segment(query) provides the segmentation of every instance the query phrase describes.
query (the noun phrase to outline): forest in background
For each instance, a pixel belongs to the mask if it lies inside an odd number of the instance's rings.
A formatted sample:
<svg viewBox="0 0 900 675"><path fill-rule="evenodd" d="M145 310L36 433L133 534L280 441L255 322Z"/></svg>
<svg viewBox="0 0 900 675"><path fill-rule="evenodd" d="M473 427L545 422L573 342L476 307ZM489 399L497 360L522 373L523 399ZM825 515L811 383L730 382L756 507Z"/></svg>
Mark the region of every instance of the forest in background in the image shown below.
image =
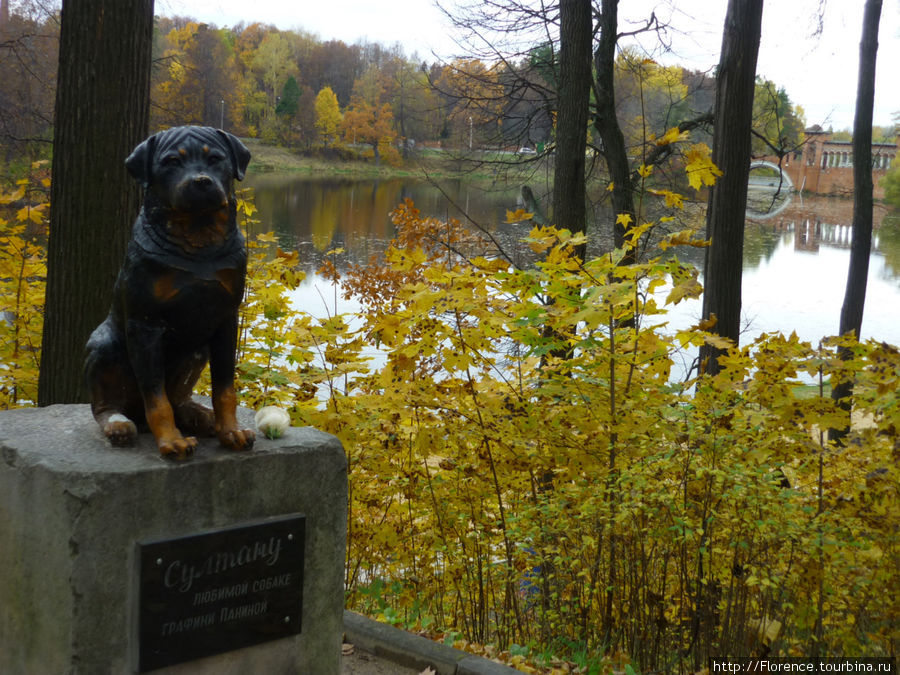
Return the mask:
<svg viewBox="0 0 900 675"><path fill-rule="evenodd" d="M550 44L535 45L514 62L471 58L425 62L405 54L402 46L322 40L315 34L255 23L222 28L186 17L157 17L154 24L150 132L182 124L206 124L302 153L328 157L374 159L398 166L418 147L441 147L454 150L552 151L554 140L554 113L558 58ZM0 62L5 76L0 81L0 155L5 176L11 164L21 169L51 153L60 14L35 0L14 3L8 19L0 28ZM628 147L637 153L649 136L662 135L678 121L700 117L713 109L716 83L711 73L658 64L633 47L620 50L615 65L616 111ZM776 82L759 77L755 89L753 154L758 156L797 151L804 141L805 113ZM874 141L894 142L897 126L874 128ZM710 143L709 129L701 126L692 133L693 140ZM589 146L599 155L600 142L589 132ZM850 130L837 130L835 139L850 140Z"/></svg>
<svg viewBox="0 0 900 675"><path fill-rule="evenodd" d="M352 148L379 161L385 155L396 164L417 145L438 145L454 149L548 149L554 142L553 101L558 64L551 45L536 45L515 62L491 62L473 58L429 63L407 56L400 45L387 47L376 43L347 44L301 31L285 31L259 23L222 28L183 17L159 17L155 20L151 98L151 131L182 124L200 124L226 128L234 133L306 152ZM0 45L4 76L0 84L0 151L5 163L47 157L52 139L59 26L58 12L48 12L37 2L15 2ZM623 49L616 59L617 110L629 147L637 148L650 133L662 134L676 122L712 110L715 84L711 74L658 64L633 49ZM796 148L802 141L804 113L775 82L759 79L757 88L755 152L768 153L766 142ZM702 130L694 138L704 140Z"/></svg>

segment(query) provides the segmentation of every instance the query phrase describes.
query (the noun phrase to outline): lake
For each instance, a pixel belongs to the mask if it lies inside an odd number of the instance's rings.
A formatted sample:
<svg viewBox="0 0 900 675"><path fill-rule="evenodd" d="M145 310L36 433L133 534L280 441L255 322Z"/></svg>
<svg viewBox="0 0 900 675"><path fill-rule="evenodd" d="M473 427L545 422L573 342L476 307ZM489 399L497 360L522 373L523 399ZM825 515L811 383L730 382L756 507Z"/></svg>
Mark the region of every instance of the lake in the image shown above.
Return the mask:
<svg viewBox="0 0 900 675"><path fill-rule="evenodd" d="M273 230L279 235L283 248L296 247L300 252L307 278L297 295L298 306L315 315L356 311L354 303L336 299L332 285L315 274L326 252L340 246L344 262L361 262L384 250L395 232L388 214L408 197L425 216L469 218L511 244L524 232L503 224L508 209L520 208L518 188L473 185L462 181L442 181L439 187L426 181L411 179L366 180L262 174L248 177L244 185L253 189L263 231ZM851 200L794 195L788 203L780 204L773 215L747 221L744 246L742 311L744 328L743 343L765 332L795 332L803 339L816 343L822 337L837 333L848 267L852 208ZM862 336L900 345L900 214L877 204ZM683 302L671 310L669 321L679 327L695 323L700 313L700 301ZM683 255L702 268L702 254L692 249Z"/></svg>

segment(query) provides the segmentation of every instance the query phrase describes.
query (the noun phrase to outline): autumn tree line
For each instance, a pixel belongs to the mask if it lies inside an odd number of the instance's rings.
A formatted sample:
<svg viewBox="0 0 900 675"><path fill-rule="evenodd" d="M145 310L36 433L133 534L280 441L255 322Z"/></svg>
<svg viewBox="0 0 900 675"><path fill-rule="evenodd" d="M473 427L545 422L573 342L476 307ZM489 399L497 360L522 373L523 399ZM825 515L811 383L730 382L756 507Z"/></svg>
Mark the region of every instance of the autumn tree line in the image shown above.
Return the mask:
<svg viewBox="0 0 900 675"><path fill-rule="evenodd" d="M465 150L530 148L538 151L552 149L555 139L555 93L559 67L552 44L536 44L509 61L472 58L426 62L405 54L401 46L323 40L311 33L255 23L222 28L184 17L157 17L154 26L151 84L150 131L182 124L200 124L225 128L237 134L305 152L349 153L397 163L422 144ZM52 139L60 15L42 11L37 3L17 3L2 28L0 47L4 76L0 84L0 143L5 162L47 156ZM679 121L711 112L714 101L714 79L711 74L657 63L633 47L620 49L615 61L616 110L629 149L639 148L653 133L661 133ZM771 155L773 148L797 148L802 141L804 113L777 84L759 77L754 113L754 152ZM704 129L694 136L704 141ZM597 148L600 139L588 139Z"/></svg>

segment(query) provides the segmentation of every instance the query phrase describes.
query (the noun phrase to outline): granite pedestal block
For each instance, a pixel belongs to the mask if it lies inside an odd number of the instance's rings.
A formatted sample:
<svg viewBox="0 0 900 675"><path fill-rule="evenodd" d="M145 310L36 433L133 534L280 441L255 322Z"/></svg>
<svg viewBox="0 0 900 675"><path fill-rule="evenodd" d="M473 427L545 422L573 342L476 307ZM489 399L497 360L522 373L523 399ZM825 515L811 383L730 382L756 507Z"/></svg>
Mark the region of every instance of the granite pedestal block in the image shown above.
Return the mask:
<svg viewBox="0 0 900 675"><path fill-rule="evenodd" d="M292 428L275 442L258 436L252 452L235 452L222 449L215 439L202 439L193 460L177 463L160 458L150 434L141 434L134 448L113 448L102 436L86 405L62 405L0 412L0 673L56 673L89 674L138 672L141 643L138 627L149 607L142 607L141 551L146 542L164 541L175 552L182 537L302 515L302 570L282 570L266 577L235 578L244 560L274 558L282 544L275 536L234 553L228 584L184 597L196 610L165 625L152 639L165 646L168 634L186 637L190 632L266 610L265 602L252 594L259 588L271 589L302 579L301 632L237 649L223 637L222 652L164 667L156 672L224 675L254 673L336 675L340 669L343 608L343 572L346 532L347 477L344 451L335 437L307 428ZM170 563L171 583L187 565ZM243 424L252 426L252 411L238 410ZM216 572L211 561L204 574Z"/></svg>

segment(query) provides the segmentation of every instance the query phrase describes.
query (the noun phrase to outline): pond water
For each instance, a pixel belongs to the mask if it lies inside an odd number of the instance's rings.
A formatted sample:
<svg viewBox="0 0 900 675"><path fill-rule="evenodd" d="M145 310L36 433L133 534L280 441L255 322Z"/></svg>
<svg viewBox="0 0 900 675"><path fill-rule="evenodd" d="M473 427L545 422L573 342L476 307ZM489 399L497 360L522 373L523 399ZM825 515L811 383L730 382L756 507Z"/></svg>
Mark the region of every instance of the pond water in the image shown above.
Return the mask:
<svg viewBox="0 0 900 675"><path fill-rule="evenodd" d="M266 174L247 177L246 186L253 188L262 228L277 232L284 247L297 247L308 276L297 295L297 305L314 314L355 311L357 307L336 297L333 286L315 273L327 251L340 246L345 262L362 262L384 250L394 233L389 213L408 197L425 216L468 218L511 242L525 231L502 225L508 209L520 208L518 188L483 187L460 181L443 181L438 186L416 179L364 180L302 177ZM771 216L748 221L745 230L742 310L745 342L765 332L795 333L812 343L837 332L848 267L852 205L850 200L795 195ZM874 234L862 335L900 346L900 214L876 204ZM670 312L670 323L679 328L695 323L700 313L700 301L682 302ZM695 249L685 252L699 268L703 265Z"/></svg>

